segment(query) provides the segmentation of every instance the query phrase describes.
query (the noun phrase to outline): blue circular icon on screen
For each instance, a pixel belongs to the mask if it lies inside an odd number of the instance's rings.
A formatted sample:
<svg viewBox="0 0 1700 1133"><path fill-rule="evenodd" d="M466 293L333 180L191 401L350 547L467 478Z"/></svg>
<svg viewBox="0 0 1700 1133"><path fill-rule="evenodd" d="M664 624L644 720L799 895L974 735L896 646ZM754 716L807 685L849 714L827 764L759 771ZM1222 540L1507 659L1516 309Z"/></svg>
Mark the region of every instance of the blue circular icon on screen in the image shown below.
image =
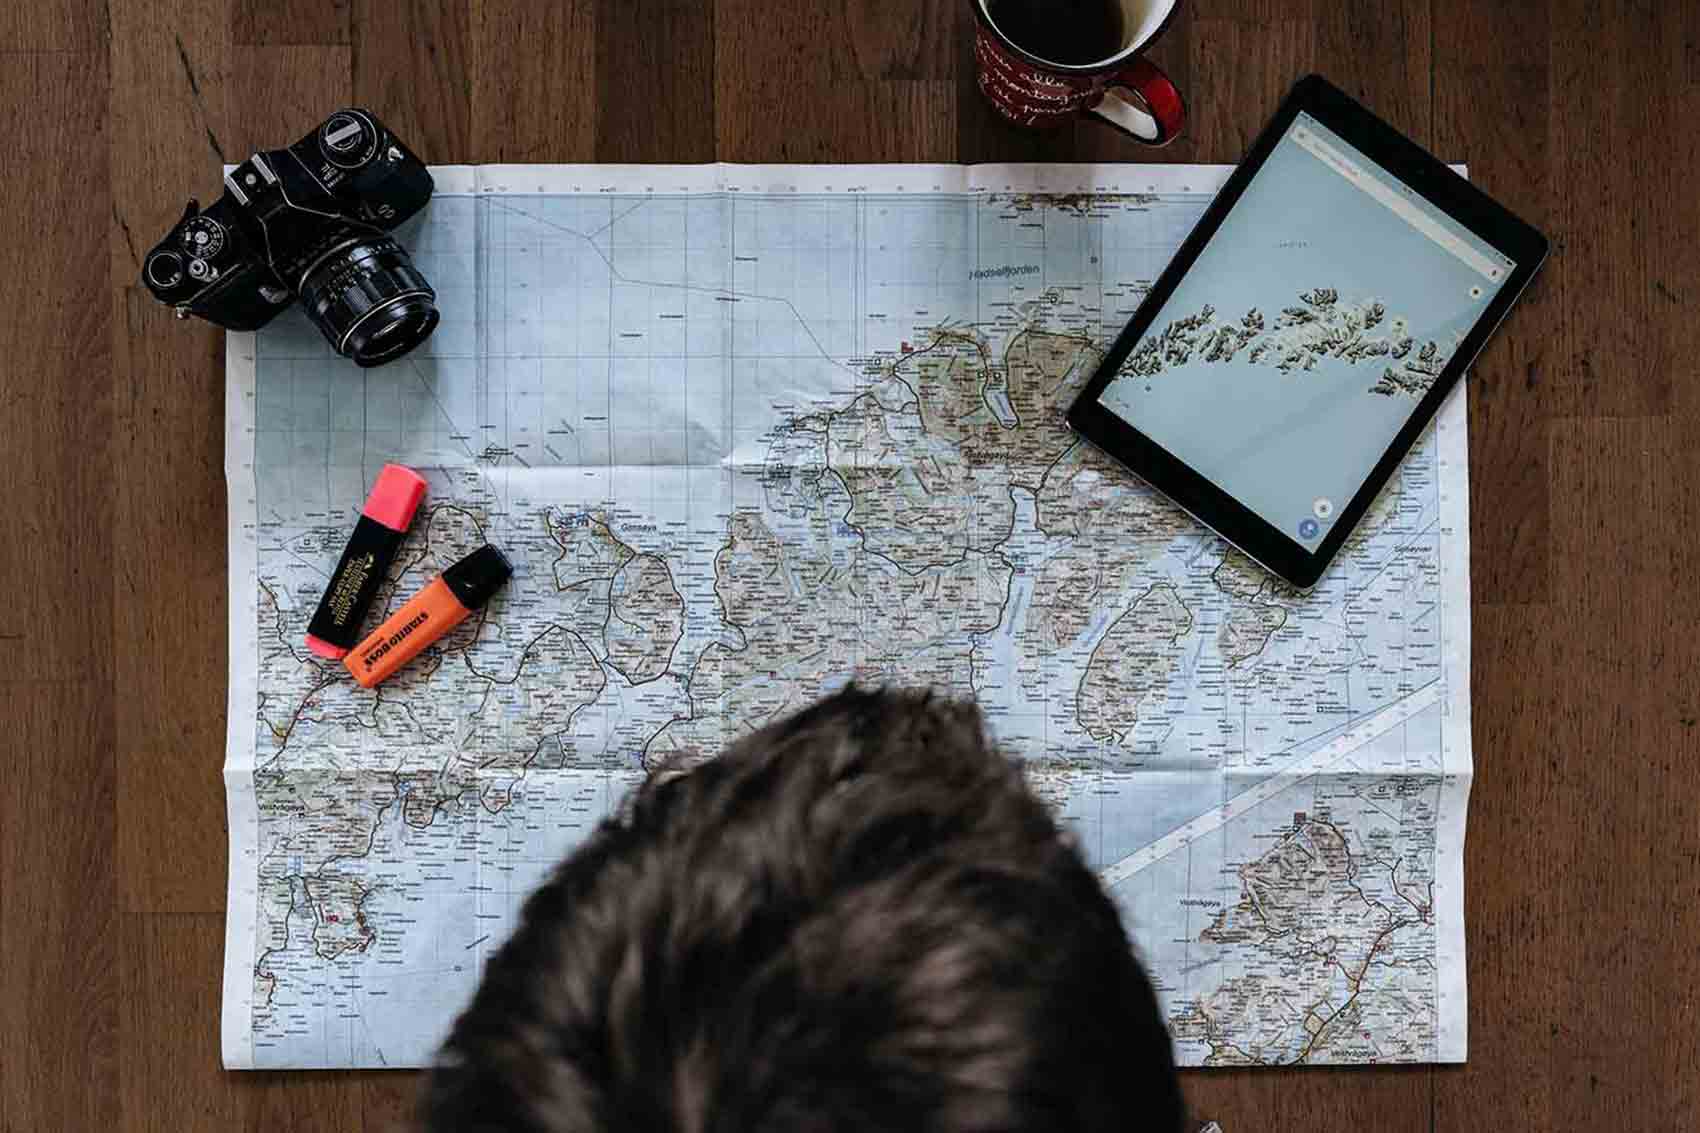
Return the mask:
<svg viewBox="0 0 1700 1133"><path fill-rule="evenodd" d="M1308 540L1316 538L1320 530L1320 525L1313 519L1308 518L1301 521L1297 527L1301 538Z"/></svg>

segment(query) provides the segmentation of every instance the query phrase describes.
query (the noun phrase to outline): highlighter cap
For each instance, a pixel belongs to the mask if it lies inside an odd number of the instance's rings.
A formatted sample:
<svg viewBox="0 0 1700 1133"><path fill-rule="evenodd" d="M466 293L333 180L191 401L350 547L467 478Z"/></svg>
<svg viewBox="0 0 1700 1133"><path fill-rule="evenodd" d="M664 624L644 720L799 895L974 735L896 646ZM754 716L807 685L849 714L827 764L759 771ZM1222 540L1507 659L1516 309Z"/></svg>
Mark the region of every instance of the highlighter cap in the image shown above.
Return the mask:
<svg viewBox="0 0 1700 1133"><path fill-rule="evenodd" d="M462 605L471 611L481 608L511 577L512 569L510 562L496 547L487 544L445 569L442 576L444 582Z"/></svg>
<svg viewBox="0 0 1700 1133"><path fill-rule="evenodd" d="M426 481L416 472L402 465L392 463L384 466L364 505L363 514L391 530L406 532L426 491Z"/></svg>

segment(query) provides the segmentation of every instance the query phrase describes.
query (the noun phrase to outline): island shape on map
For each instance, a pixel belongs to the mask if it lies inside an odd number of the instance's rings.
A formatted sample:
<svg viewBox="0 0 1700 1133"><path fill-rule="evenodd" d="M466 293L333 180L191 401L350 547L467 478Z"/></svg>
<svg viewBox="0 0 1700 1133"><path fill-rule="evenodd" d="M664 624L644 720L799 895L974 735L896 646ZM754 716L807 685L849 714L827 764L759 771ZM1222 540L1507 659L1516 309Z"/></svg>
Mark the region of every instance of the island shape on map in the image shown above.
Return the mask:
<svg viewBox="0 0 1700 1133"><path fill-rule="evenodd" d="M1423 397L1443 371L1452 351L1433 341L1416 343L1404 318L1389 318L1384 302L1375 299L1343 304L1336 289L1317 287L1299 293L1295 304L1281 308L1271 321L1256 307L1233 319L1219 319L1216 308L1207 304L1197 312L1173 320L1140 341L1123 365L1121 372L1147 378L1195 362L1210 364L1229 363L1242 356L1248 364L1268 366L1280 374L1310 372L1327 360L1352 365L1382 365L1382 374L1366 391L1383 396Z"/></svg>

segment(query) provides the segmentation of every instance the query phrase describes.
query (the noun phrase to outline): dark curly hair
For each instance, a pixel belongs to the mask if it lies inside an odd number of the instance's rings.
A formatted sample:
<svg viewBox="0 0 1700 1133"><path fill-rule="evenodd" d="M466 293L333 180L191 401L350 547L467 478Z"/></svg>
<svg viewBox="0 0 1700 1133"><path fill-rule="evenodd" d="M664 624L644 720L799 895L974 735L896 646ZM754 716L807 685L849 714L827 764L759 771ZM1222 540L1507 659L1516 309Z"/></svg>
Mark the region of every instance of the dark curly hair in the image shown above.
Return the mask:
<svg viewBox="0 0 1700 1133"><path fill-rule="evenodd" d="M977 708L920 694L850 689L733 743L720 757L673 778L653 777L529 899L515 936L494 956L472 1003L452 1028L420 1103L423 1129L445 1133L697 1133L901 1131L965 1133L1180 1130L1185 1116L1170 1045L1153 993L1108 896L1013 764L990 744Z"/></svg>

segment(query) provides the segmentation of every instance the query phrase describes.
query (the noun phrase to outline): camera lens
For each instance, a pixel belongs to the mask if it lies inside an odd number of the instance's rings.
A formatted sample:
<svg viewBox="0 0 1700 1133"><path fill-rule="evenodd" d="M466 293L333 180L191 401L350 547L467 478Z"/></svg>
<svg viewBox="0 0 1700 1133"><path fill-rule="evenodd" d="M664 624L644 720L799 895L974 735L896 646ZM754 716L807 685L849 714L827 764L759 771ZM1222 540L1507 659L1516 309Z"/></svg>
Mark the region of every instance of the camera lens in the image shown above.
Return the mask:
<svg viewBox="0 0 1700 1133"><path fill-rule="evenodd" d="M303 274L300 287L301 300L308 313L338 353L351 358L362 367L374 367L403 356L426 339L440 322L434 292L397 242L384 234L370 233L351 238L328 251Z"/></svg>

